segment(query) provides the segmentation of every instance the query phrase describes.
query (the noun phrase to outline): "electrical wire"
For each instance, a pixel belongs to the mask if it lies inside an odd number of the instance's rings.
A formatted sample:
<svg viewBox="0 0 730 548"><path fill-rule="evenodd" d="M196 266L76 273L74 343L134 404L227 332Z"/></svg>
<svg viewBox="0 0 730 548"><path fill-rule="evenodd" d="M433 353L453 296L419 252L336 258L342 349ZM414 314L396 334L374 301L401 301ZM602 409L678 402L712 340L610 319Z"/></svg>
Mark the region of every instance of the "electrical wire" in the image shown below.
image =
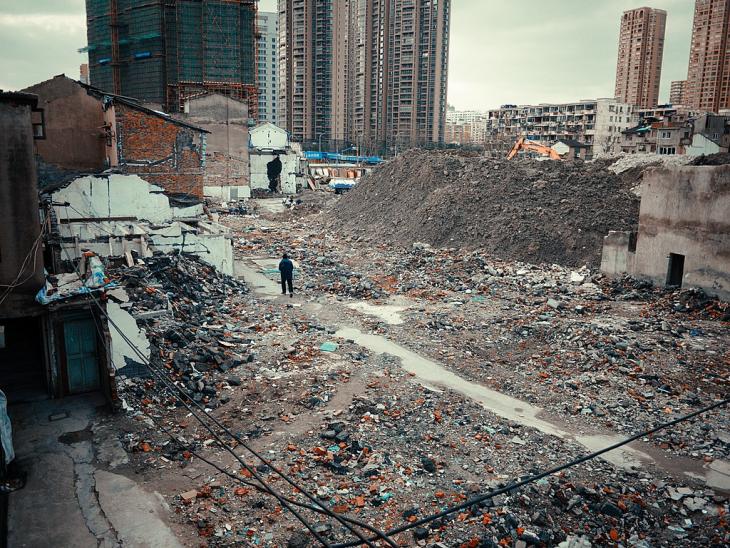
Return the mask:
<svg viewBox="0 0 730 548"><path fill-rule="evenodd" d="M165 373L155 367L113 321L103 309L93 294L87 293L108 321L142 360L145 365L155 374L176 399L214 436L221 446L234 456L267 490L275 498L307 527L317 540L325 546L330 546L287 502L282 496L265 483L262 477L234 452L207 423L201 419L189 405L180 397L174 394L174 390L178 392L187 398L215 424L228 435L310 500L321 507L329 516L334 518L361 540L360 544L366 544L374 548L373 544L358 531L352 528L342 517L323 506L309 493L252 448L212 416L183 390L178 386L170 382ZM393 547L398 546L382 532L375 528L376 539L381 538ZM73 262L66 249L68 259ZM80 274L77 270L77 275L82 282Z"/></svg>
<svg viewBox="0 0 730 548"><path fill-rule="evenodd" d="M583 463L637 440L728 404L730 399L726 399L668 422L662 423L651 429L643 431L612 445L526 478L520 481L472 498L464 502L403 526L392 529L384 533L379 532L373 537L365 540L351 528L343 523L343 525L360 538L360 542L351 542L332 545L331 548L346 548L358 546L364 543L372 546L372 542L382 538L392 546L397 546L389 537L432 522L485 501L501 494L512 492L538 480ZM198 403L191 399L192 403L202 410L215 424L224 430L227 434L302 493L307 494L299 486L254 450L248 447L242 440L209 414ZM106 314L90 292L89 294L109 322L146 363L151 371L156 369L146 358ZM227 449L248 469L241 459L204 423L180 397L174 396L213 434L221 445ZM341 516L338 516L322 506L313 497L307 496L321 507L323 511L342 522ZM274 494L261 478L252 470L254 476L264 487L269 494ZM172 384L176 390L189 397L179 386ZM219 469L222 473L232 476L229 472ZM327 542L322 540L323 545L328 546ZM285 503L282 499L276 497L280 502ZM208 464L218 468L207 460ZM310 529L317 538L319 536ZM167 384L164 377L163 384ZM295 514L293 509L287 508Z"/></svg>
<svg viewBox="0 0 730 548"><path fill-rule="evenodd" d="M47 228L48 224L48 219L47 217L41 227L41 232L34 242L29 252L25 257L15 278L9 285L0 285L0 287L6 288L6 290L0 298L0 306L3 303L14 289L21 286L36 275L35 269L37 262L38 253L37 252ZM31 256L33 256L33 263L30 274L22 281L19 280L26 268L27 263Z"/></svg>
<svg viewBox="0 0 730 548"><path fill-rule="evenodd" d="M359 538L363 543L374 547L360 532L349 527L343 518L322 505L314 496L295 482L287 475L249 446L239 437L234 434L209 413L185 391L173 383L172 388L187 398L217 426L238 443L311 501L324 509L329 516L335 519ZM134 344L107 315L94 296L89 293L101 312L120 335L151 370L155 367ZM189 407L182 399L174 395L196 418L211 434L215 434ZM398 546L381 531L375 529L376 535L392 546ZM164 385L168 382L166 373L156 370ZM231 451L236 459L240 458ZM71 260L66 249L67 257ZM81 279L77 270L76 275ZM256 471L248 470L254 474ZM264 484L263 480L256 478Z"/></svg>
<svg viewBox="0 0 730 548"><path fill-rule="evenodd" d="M460 504L445 509L439 512L403 526L392 529L385 533L392 536L429 523L470 507L502 494L511 492L548 476L578 465L644 437L691 419L695 417L726 405L730 403L730 399L725 399L703 408L668 422L660 424L652 429L641 432L605 448L583 456L545 471L530 476L518 482L509 484L505 487L474 497ZM357 546L359 544L350 542L333 545L333 548L344 548Z"/></svg>
<svg viewBox="0 0 730 548"><path fill-rule="evenodd" d="M210 433L217 440L221 447L230 452L248 472L260 482L267 490L274 497L303 524L322 545L329 548L330 544L316 531L312 525L284 500L282 495L266 484L262 477L232 450L209 425L206 424L180 397L177 398L186 409L193 414L196 418ZM87 293L107 320L119 333L124 339L130 347L134 349L138 355L146 361L146 357L139 350L126 336L106 313L91 292ZM172 396L176 397L174 393L165 382L164 373L160 374L148 360L146 364L150 370L157 374L162 382L168 389ZM76 269L75 272L83 284L80 273ZM64 250L69 260L73 262L67 250Z"/></svg>

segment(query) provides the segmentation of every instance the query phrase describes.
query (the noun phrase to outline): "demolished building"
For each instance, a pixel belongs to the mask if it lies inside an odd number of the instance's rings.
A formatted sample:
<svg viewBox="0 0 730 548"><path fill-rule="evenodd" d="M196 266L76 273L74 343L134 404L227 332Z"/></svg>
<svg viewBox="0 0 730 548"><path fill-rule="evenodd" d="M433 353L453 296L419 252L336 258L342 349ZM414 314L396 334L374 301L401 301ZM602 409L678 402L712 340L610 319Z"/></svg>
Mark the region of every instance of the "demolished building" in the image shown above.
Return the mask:
<svg viewBox="0 0 730 548"><path fill-rule="evenodd" d="M303 171L302 164L304 160L300 145L296 143L291 143L288 132L282 128L270 123L263 123L250 131L250 181L252 190L268 190L269 184L267 173L267 165L278 157L282 164L280 179L281 191L287 194L293 194L302 183L301 178Z"/></svg>
<svg viewBox="0 0 730 548"><path fill-rule="evenodd" d="M124 257L133 253L140 258L150 257L155 252L196 255L222 272L231 275L233 271L232 249L228 229L204 215L202 203L181 208L172 206L163 188L149 183L137 175L103 174L104 175L80 177L69 183L46 191L57 225L58 238L56 256L62 260L67 257L75 260L80 258L86 249L102 256Z"/></svg>
<svg viewBox="0 0 730 548"><path fill-rule="evenodd" d="M35 143L39 162L39 182L41 187L62 180L68 180L82 173L97 173L110 168L124 174L138 174L170 193L203 198L206 141L209 131L145 106L136 100L106 92L61 75L23 90L39 96L39 105L45 112L46 138Z"/></svg>
<svg viewBox="0 0 730 548"><path fill-rule="evenodd" d="M628 231L612 231L605 237L601 267L604 273L614 276L626 274L660 285L700 288L725 300L730 299L730 186L730 165L715 166L692 166L650 170L645 173L642 185L638 232Z"/></svg>
<svg viewBox="0 0 730 548"><path fill-rule="evenodd" d="M205 197L224 201L250 197L249 174L249 115L247 103L220 94L202 93L185 101L183 114L175 114L176 118L192 123L208 131L205 152L204 191Z"/></svg>

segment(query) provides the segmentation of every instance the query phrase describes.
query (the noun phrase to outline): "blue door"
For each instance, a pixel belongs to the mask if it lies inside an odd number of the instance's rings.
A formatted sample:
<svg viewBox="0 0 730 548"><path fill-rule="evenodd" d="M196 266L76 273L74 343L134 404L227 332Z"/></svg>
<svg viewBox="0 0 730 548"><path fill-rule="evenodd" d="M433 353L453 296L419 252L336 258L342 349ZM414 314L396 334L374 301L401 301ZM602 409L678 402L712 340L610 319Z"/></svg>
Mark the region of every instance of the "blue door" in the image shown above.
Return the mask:
<svg viewBox="0 0 730 548"><path fill-rule="evenodd" d="M67 361L69 393L76 393L92 391L99 388L100 382L95 326L92 319L81 319L64 322L64 333Z"/></svg>

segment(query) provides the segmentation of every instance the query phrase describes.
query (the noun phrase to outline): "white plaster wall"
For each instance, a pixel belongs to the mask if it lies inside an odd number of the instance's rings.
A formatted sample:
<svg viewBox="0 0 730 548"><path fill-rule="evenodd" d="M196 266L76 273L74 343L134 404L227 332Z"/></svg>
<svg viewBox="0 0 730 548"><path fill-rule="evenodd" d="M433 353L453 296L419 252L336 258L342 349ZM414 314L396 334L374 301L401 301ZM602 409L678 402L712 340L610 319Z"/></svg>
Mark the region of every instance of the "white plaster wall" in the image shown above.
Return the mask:
<svg viewBox="0 0 730 548"><path fill-rule="evenodd" d="M250 144L252 148L263 149L283 150L287 148L289 139L287 131L270 123L259 125L259 126L250 131Z"/></svg>
<svg viewBox="0 0 730 548"><path fill-rule="evenodd" d="M692 145L686 148L686 152L687 156L693 156L707 155L721 152L721 147L703 135L701 134L694 134Z"/></svg>
<svg viewBox="0 0 730 548"><path fill-rule="evenodd" d="M250 198L251 194L251 187L247 185L240 185L236 186L204 186L204 197L222 201L229 201L233 199L241 200ZM237 189L237 198L231 198L231 189Z"/></svg>
<svg viewBox="0 0 730 548"><path fill-rule="evenodd" d="M162 192L162 188L147 182L135 175L112 174L105 177L88 176L74 180L68 186L53 193L53 202L68 202L70 207L56 206L56 212L59 219L74 218L131 218L148 220L154 222L163 222L171 220L173 216L168 199Z"/></svg>
<svg viewBox="0 0 730 548"><path fill-rule="evenodd" d="M252 154L250 157L250 165L251 173L250 180L252 189L267 189L269 184L267 173L267 163L273 160L275 156L271 154ZM279 156L282 163L281 185L283 193L290 194L296 193L296 174L298 170L298 155L292 153Z"/></svg>
<svg viewBox="0 0 730 548"><path fill-rule="evenodd" d="M136 320L116 302L109 300L107 304L107 313L112 322L118 326L148 360L150 356L150 346L145 331L137 326ZM142 363L142 360L131 346L126 341L113 326L110 326L111 346L113 364L116 370L123 368L126 364L125 356L138 363ZM120 292L126 296L123 290L115 290L113 291Z"/></svg>

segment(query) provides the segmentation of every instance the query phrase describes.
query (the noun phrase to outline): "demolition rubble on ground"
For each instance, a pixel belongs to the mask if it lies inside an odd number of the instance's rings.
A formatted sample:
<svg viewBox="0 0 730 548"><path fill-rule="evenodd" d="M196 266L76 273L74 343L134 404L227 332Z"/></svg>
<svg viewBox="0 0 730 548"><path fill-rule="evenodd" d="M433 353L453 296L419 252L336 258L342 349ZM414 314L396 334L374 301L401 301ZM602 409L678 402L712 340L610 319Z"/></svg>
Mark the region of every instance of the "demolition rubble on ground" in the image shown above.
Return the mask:
<svg viewBox="0 0 730 548"><path fill-rule="evenodd" d="M628 277L611 281L597 272L601 238L610 230L631 228L638 220L635 173L614 175L605 164L515 163L416 151L379 169L343 198L303 193L301 207L276 215L252 208L221 213L220 221L231 228L237 261L246 267L242 280L220 274L200 259L183 254L156 256L107 268L107 273L130 297L125 306L149 338L151 364L238 437L257 450L332 511L389 530L585 454L627 436L691 412L727 396L730 307L698 290L661 290ZM727 492L696 480L704 469L726 475L730 450L727 409L721 408L641 440L642 451L656 459L653 463L629 451L616 458L594 459L393 537L402 546L464 547L527 546L727 546ZM130 358L118 372L119 391L126 408L119 439L133 458L127 466L167 498L177 532L191 546L315 546L312 535L275 499L220 473L196 454L249 483L253 478L140 361ZM393 343L460 376L464 391L428 385L392 352L358 344L353 331ZM506 418L465 394L479 385L524 402L526 416L532 406L543 410L538 419ZM298 262L295 299L277 299L276 258L286 251ZM224 441L270 484L291 498L300 495L234 440ZM304 511L318 533L332 544L355 538L337 520Z"/></svg>

